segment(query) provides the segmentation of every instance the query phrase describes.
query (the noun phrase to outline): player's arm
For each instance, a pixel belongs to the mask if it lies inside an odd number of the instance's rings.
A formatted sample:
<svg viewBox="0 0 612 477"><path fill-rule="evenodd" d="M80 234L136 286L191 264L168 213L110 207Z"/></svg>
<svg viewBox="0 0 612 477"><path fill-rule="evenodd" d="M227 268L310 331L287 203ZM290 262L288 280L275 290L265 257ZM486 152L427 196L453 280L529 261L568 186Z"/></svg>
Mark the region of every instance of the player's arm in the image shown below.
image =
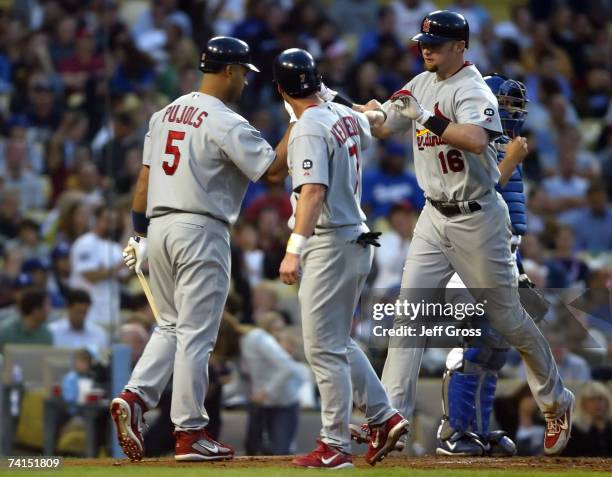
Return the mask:
<svg viewBox="0 0 612 477"><path fill-rule="evenodd" d="M266 172L264 178L267 183L271 185L282 184L288 174L287 153L289 136L293 127L294 123L290 123L283 137L275 149L276 157L275 159Z"/></svg>
<svg viewBox="0 0 612 477"><path fill-rule="evenodd" d="M287 251L281 264L279 272L281 280L286 284L290 285L298 282L300 267L299 268L301 251L306 241L313 233L317 222L321 213L326 191L326 186L321 184L303 184L301 188L299 197L297 201L295 215L295 226L287 245Z"/></svg>
<svg viewBox="0 0 612 477"><path fill-rule="evenodd" d="M147 240L147 233L149 220L146 216L149 178L152 151L151 150L151 130L155 115L153 116L149 125L149 132L146 134L143 147L143 163L136 184L132 201L132 222L135 235L128 240L128 244L123 251L123 257L125 265L131 270L135 270L137 274L141 272L143 263L147 260L148 255Z"/></svg>
<svg viewBox="0 0 612 477"><path fill-rule="evenodd" d="M501 127L496 109L493 104L489 105L484 97L465 97L459 105L457 114L459 122L454 122L424 109L409 90L400 90L393 94L390 99L393 107L401 115L417 122L442 139L447 143L459 149L481 155L486 149L491 139L500 133ZM492 129L485 128L481 123L486 123L490 118ZM493 122L494 118L488 116L486 111L491 111L491 115L495 117L495 126ZM460 120L465 117L465 121Z"/></svg>
<svg viewBox="0 0 612 477"><path fill-rule="evenodd" d="M505 155L501 162L498 165L500 176L499 183L502 188L506 186L514 171L519 164L523 162L528 153L528 148L526 139L523 137L517 136L508 144Z"/></svg>
<svg viewBox="0 0 612 477"><path fill-rule="evenodd" d="M395 109L390 106L392 105L388 102L383 105L374 98L364 105L356 103L352 105L353 109L366 115L371 126L371 135L379 139L385 139L395 133L408 130L412 121L397 113Z"/></svg>

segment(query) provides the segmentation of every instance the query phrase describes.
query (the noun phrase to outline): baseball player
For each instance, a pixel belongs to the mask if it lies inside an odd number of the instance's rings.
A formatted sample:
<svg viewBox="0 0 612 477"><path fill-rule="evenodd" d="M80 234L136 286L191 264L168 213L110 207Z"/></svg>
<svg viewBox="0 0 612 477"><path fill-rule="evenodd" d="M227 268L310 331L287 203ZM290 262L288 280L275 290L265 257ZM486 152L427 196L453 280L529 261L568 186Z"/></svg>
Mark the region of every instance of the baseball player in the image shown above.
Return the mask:
<svg viewBox="0 0 612 477"><path fill-rule="evenodd" d="M384 106L388 116L384 126L375 133L382 137L393 132L408 131L414 136L413 147L417 179L427 198L427 203L418 220L403 272L401 299L410 302L430 301L447 283L455 271L478 302L483 303L491 325L507 342L518 350L525 363L528 384L546 420L544 451L548 456L560 453L568 442L571 431L571 415L574 399L572 393L564 387L547 342L520 303L517 285L518 275L510 249L511 229L508 207L495 189L500 177L493 140L502 133L497 101L475 66L464 60L464 51L469 45L469 27L463 15L448 11L435 11L424 17L420 33L413 37L422 52L426 71L418 75L392 96ZM417 379L426 338L415 344L410 338L394 336L390 339L389 350L383 373L383 381L393 405L405 416L413 415ZM413 324L409 317L397 314L394 327ZM381 107L374 100L365 109Z"/></svg>
<svg viewBox="0 0 612 477"><path fill-rule="evenodd" d="M319 95L321 80L312 56L304 50L290 49L282 52L274 62L274 78L279 92L298 118L289 137L288 161L293 191L291 198L294 212L289 224L292 232L279 272L282 281L288 285L300 281L299 297L306 357L314 373L321 396L321 413L323 426L317 448L312 452L293 461L296 466L334 469L352 466L349 425L353 399L366 411L366 417L376 435L368 449L365 460L372 465L383 458L407 430L407 421L390 405L381 383L363 352L350 337L352 319L373 258L373 246L379 234L369 232L364 223L366 218L360 207L361 187L360 153L371 144L370 127L366 116L338 103L324 101Z"/></svg>
<svg viewBox="0 0 612 477"><path fill-rule="evenodd" d="M501 430L489 431L489 423L493 408L498 372L505 363L508 348L494 331L479 338L466 339L466 348L454 348L447 357L447 369L444 375L443 396L444 415L438 431L438 444L436 450L437 455L477 456L483 454L503 456L510 456L516 454L516 444ZM519 133L526 116L526 105L528 101L524 84L495 74L483 79L498 100L503 135L496 138L494 144L497 151L497 160L500 171L500 178L496 188L501 194L509 209L512 231L511 245L516 259L518 245L526 230L526 214L521 162L527 153L525 148L520 155L506 154L508 145ZM448 287L465 287L456 273L450 280ZM528 286L526 275L520 271L519 286L523 283Z"/></svg>
<svg viewBox="0 0 612 477"><path fill-rule="evenodd" d="M173 379L171 418L175 426L175 459L181 461L231 459L235 449L215 440L206 430L208 419L204 404L208 383L208 360L215 343L230 282L230 258L229 225L235 222L249 182L265 177L269 182L281 182L286 174L287 133L275 151L247 121L225 105L239 99L245 85L247 71L259 71L250 62L249 46L244 42L232 37L215 37L208 42L201 56L200 69L204 74L199 91L182 96L152 116L144 143L143 164L135 190L132 215L136 237L130 239L125 255L125 264L139 272L148 252L151 287L159 313L159 322L123 392L111 402L110 409L121 447L131 460L141 460L144 453L142 433L143 413L156 405L171 375Z"/></svg>

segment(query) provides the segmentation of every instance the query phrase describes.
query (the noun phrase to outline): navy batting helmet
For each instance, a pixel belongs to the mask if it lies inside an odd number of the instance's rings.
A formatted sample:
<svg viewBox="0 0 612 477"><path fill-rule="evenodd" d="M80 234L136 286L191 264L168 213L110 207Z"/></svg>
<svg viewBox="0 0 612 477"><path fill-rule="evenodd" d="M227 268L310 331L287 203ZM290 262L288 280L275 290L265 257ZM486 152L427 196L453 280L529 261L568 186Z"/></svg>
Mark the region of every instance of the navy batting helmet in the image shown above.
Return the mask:
<svg viewBox="0 0 612 477"><path fill-rule="evenodd" d="M320 90L321 78L317 70L315 62L311 54L302 49L292 48L284 51L278 55L274 63L273 74L274 81L279 85L284 92L293 97L304 97Z"/></svg>
<svg viewBox="0 0 612 477"><path fill-rule="evenodd" d="M499 105L499 113L504 134L512 138L516 137L519 133L527 115L527 106L528 100L525 86L522 82L507 78L497 73L492 74L483 78L493 93L497 97Z"/></svg>
<svg viewBox="0 0 612 477"><path fill-rule="evenodd" d="M438 10L428 14L423 20L421 26L421 32L412 38L413 41L435 44L443 43L449 41L457 41L464 40L467 49L469 45L469 26L464 16L458 13L446 10Z"/></svg>
<svg viewBox="0 0 612 477"><path fill-rule="evenodd" d="M199 69L204 73L217 72L226 65L237 64L241 65L252 71L259 72L259 69L250 63L250 50L248 44L238 38L219 36L209 40L204 50L201 54Z"/></svg>

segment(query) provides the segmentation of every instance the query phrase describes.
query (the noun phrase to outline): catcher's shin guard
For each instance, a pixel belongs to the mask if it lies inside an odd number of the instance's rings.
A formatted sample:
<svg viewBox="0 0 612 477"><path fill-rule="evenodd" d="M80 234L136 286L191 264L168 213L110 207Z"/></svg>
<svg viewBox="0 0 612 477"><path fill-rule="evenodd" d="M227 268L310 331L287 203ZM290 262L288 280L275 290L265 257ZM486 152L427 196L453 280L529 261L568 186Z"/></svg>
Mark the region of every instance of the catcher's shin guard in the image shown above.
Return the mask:
<svg viewBox="0 0 612 477"><path fill-rule="evenodd" d="M447 370L444 375L443 382L443 407L444 415L443 419L447 420L449 425L454 431L468 432L475 417L475 401L480 377L479 374L467 374L457 371L453 371ZM440 437L444 440L444 435Z"/></svg>

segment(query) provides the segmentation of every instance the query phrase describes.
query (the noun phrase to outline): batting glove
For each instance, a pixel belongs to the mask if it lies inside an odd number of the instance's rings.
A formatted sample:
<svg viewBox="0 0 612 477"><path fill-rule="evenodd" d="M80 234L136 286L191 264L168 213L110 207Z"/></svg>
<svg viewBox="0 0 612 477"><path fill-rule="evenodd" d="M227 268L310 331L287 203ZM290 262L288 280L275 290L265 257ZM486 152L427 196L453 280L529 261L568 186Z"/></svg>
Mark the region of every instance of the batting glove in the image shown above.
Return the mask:
<svg viewBox="0 0 612 477"><path fill-rule="evenodd" d="M327 87L323 82L321 82L320 91L319 90L319 95L324 101L328 102L332 102L338 94L337 91Z"/></svg>
<svg viewBox="0 0 612 477"><path fill-rule="evenodd" d="M424 124L433 114L423 108L409 90L399 90L392 95L390 99L392 106L399 114L406 118L419 122L420 124Z"/></svg>
<svg viewBox="0 0 612 477"><path fill-rule="evenodd" d="M123 251L123 259L125 264L130 270L134 270L137 274L142 271L142 265L147 258L148 254L147 243L147 238L139 236L134 236L129 239L128 244Z"/></svg>

